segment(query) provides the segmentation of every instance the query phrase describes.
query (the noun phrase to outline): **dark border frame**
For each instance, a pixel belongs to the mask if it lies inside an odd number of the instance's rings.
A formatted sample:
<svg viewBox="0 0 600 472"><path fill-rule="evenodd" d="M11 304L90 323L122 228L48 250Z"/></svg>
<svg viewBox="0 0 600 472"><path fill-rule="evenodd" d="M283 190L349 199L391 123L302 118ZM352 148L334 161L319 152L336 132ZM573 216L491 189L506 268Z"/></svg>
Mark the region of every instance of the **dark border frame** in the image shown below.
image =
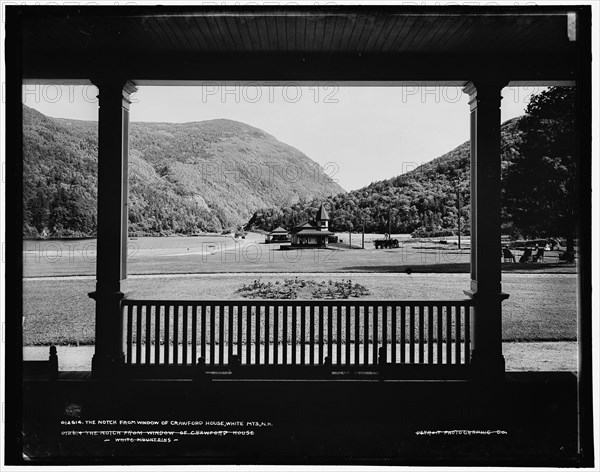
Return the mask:
<svg viewBox="0 0 600 472"><path fill-rule="evenodd" d="M22 239L20 230L7 231L11 228L22 229L23 217L22 199L23 191L22 176L23 172L22 157L23 136L22 123L22 46L19 39L22 28L22 15L43 15L54 12L56 7L6 7L6 41L5 56L7 76L6 85L6 193L7 197L6 214L6 352L5 368L6 384L5 463L13 465L27 465L22 456L22 361L22 325L20 315L23 310L22 290L23 286L23 268ZM578 114L581 135L580 150L581 156L591 156L580 161L578 174L580 213L579 235L582 258L578 274L580 304L579 319L579 352L580 356L579 389L579 421L580 441L582 454L579 467L592 466L594 462L592 359L592 307L591 298L592 276L591 268L592 254L591 229L591 162L592 148L591 31L592 25L591 6L574 6L567 7L578 13L580 22L577 26L580 46L578 50L577 65L578 84L577 88ZM116 12L125 15L141 10L190 11L191 7L86 7L94 10L94 14ZM382 10L387 7L370 6L366 7L301 7L297 9L318 12L340 9L368 9L372 11ZM436 7L437 11L448 9L456 11L499 11L492 7ZM539 7L500 7L503 12L518 14L539 11ZM404 12L426 11L432 7L396 7ZM251 13L255 8L229 7L218 11L225 10ZM544 11L555 9L563 11L565 6L543 6ZM79 7L57 7L66 10L79 11L87 9ZM104 464L121 464L121 460L107 459ZM381 457L372 463L391 464ZM91 463L83 461L69 461L70 465ZM320 460L319 464L340 463ZM51 465L67 464L59 460ZM136 463L157 463L144 461Z"/></svg>

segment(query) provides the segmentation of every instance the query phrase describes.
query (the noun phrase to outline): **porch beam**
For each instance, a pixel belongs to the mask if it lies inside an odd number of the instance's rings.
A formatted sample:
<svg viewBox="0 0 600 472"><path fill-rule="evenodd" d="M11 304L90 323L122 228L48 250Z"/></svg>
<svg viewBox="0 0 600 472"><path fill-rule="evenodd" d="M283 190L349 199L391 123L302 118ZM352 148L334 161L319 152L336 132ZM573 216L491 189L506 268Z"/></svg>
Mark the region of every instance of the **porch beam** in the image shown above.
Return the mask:
<svg viewBox="0 0 600 472"><path fill-rule="evenodd" d="M96 290L88 295L96 301L95 353L92 362L92 372L95 377L110 377L116 374L124 360L123 345L123 330L121 318L121 300L125 297L127 273L126 265L128 226L128 147L130 95L137 90L133 83L126 80L111 79L93 80L99 91L98 148L98 193Z"/></svg>
<svg viewBox="0 0 600 472"><path fill-rule="evenodd" d="M471 278L470 289L464 292L473 299L471 323L472 327L471 364L475 379L502 379L505 371L505 362L502 353L502 301L509 296L502 292L501 279L501 228L500 205L501 161L500 147L501 103L501 90L509 81L471 81L462 90L470 96L471 142L470 164L471 180Z"/></svg>
<svg viewBox="0 0 600 472"><path fill-rule="evenodd" d="M475 53L449 51L442 53L344 53L328 54L288 52L243 53L173 52L116 51L111 48L107 51L86 51L82 53L64 51L27 51L23 58L23 75L26 80L64 81L68 84L73 84L106 70L117 70L124 76L134 78L136 85L189 85L208 82L252 83L268 81L313 85L315 81L331 82L338 86L340 80L357 83L374 82L400 82L409 87L420 85L463 85L474 76L491 81L505 72L512 80L528 86L541 83L548 85L573 82L576 58L574 51L554 51L546 53L525 53L516 51Z"/></svg>

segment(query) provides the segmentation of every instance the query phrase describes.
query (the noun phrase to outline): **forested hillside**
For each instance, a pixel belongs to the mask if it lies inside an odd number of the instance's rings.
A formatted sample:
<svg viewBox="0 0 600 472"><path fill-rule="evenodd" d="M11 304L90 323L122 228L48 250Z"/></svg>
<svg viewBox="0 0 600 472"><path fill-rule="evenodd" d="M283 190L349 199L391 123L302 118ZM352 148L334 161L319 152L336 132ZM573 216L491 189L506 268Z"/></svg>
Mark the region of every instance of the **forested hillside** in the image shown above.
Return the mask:
<svg viewBox="0 0 600 472"><path fill-rule="evenodd" d="M283 143L261 130L242 123L228 120L213 120L202 122L178 124L162 123L130 123L129 230L133 234L163 235L176 233L185 234L234 228L247 221L256 209L339 194L344 190L327 176L317 164L295 148ZM97 122L50 118L24 105L24 176L24 237L51 236L55 237L92 236L96 230L97 176Z"/></svg>
<svg viewBox="0 0 600 472"><path fill-rule="evenodd" d="M269 231L278 226L289 228L307 219L313 219L321 203L326 203L333 231L360 230L364 224L366 232L412 233L417 236L441 236L456 233L460 217L462 235L469 232L469 200L470 146L468 142L410 172L346 193L304 154L256 128L229 120L213 120L204 122L180 124L158 123L132 123L130 128L129 229L134 234L188 234L234 228L245 223L245 227ZM573 88L552 87L532 97L525 116L506 121L501 128L502 178L502 232L526 236L563 236L572 249L578 221L577 164L579 160L575 122L575 93ZM93 122L49 118L24 106L24 235L28 237L51 236L89 236L95 234L97 194L97 125ZM399 160L409 160L410 156L399 156ZM376 156L364 156L365 163Z"/></svg>
<svg viewBox="0 0 600 472"><path fill-rule="evenodd" d="M392 233L413 233L427 235L441 235L455 233L457 229L459 198L460 193L460 215L463 235L469 232L469 201L470 143L465 142L453 150L405 174L386 180L373 183L361 189L333 196L324 200L319 199L263 209L256 212L247 224L248 228L252 227L268 230L279 225L289 228L303 219L313 219L321 202L326 204L331 220L330 225L334 230L344 231L350 228L362 229L363 223L367 232L387 232L391 225ZM501 128L503 168L517 155L522 136L518 125L521 118L515 118L504 123Z"/></svg>

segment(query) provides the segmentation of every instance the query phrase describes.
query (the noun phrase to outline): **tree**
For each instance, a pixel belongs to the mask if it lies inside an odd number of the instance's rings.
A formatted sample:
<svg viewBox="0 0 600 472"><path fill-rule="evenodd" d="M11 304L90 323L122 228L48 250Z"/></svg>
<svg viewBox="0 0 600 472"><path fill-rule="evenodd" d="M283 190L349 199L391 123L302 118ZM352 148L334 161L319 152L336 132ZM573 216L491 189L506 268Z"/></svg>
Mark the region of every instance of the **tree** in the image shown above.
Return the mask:
<svg viewBox="0 0 600 472"><path fill-rule="evenodd" d="M566 238L568 251L573 251L577 216L576 172L578 159L575 114L575 89L566 87L552 87L547 90L533 96L526 110L526 115L519 123L522 139L518 152L504 171L503 180L503 209L505 218L511 220L515 228L525 236L535 237L561 236Z"/></svg>

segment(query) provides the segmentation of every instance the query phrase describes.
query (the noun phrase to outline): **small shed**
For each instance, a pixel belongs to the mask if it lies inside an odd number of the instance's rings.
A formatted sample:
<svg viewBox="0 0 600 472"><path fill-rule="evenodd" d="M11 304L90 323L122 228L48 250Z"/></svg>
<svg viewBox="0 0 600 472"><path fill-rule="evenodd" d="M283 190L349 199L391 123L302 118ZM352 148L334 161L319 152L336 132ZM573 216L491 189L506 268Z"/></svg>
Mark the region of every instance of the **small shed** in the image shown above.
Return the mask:
<svg viewBox="0 0 600 472"><path fill-rule="evenodd" d="M265 243L269 244L270 243L275 243L290 242L289 232L285 229L283 227L279 226L271 232L266 235Z"/></svg>

